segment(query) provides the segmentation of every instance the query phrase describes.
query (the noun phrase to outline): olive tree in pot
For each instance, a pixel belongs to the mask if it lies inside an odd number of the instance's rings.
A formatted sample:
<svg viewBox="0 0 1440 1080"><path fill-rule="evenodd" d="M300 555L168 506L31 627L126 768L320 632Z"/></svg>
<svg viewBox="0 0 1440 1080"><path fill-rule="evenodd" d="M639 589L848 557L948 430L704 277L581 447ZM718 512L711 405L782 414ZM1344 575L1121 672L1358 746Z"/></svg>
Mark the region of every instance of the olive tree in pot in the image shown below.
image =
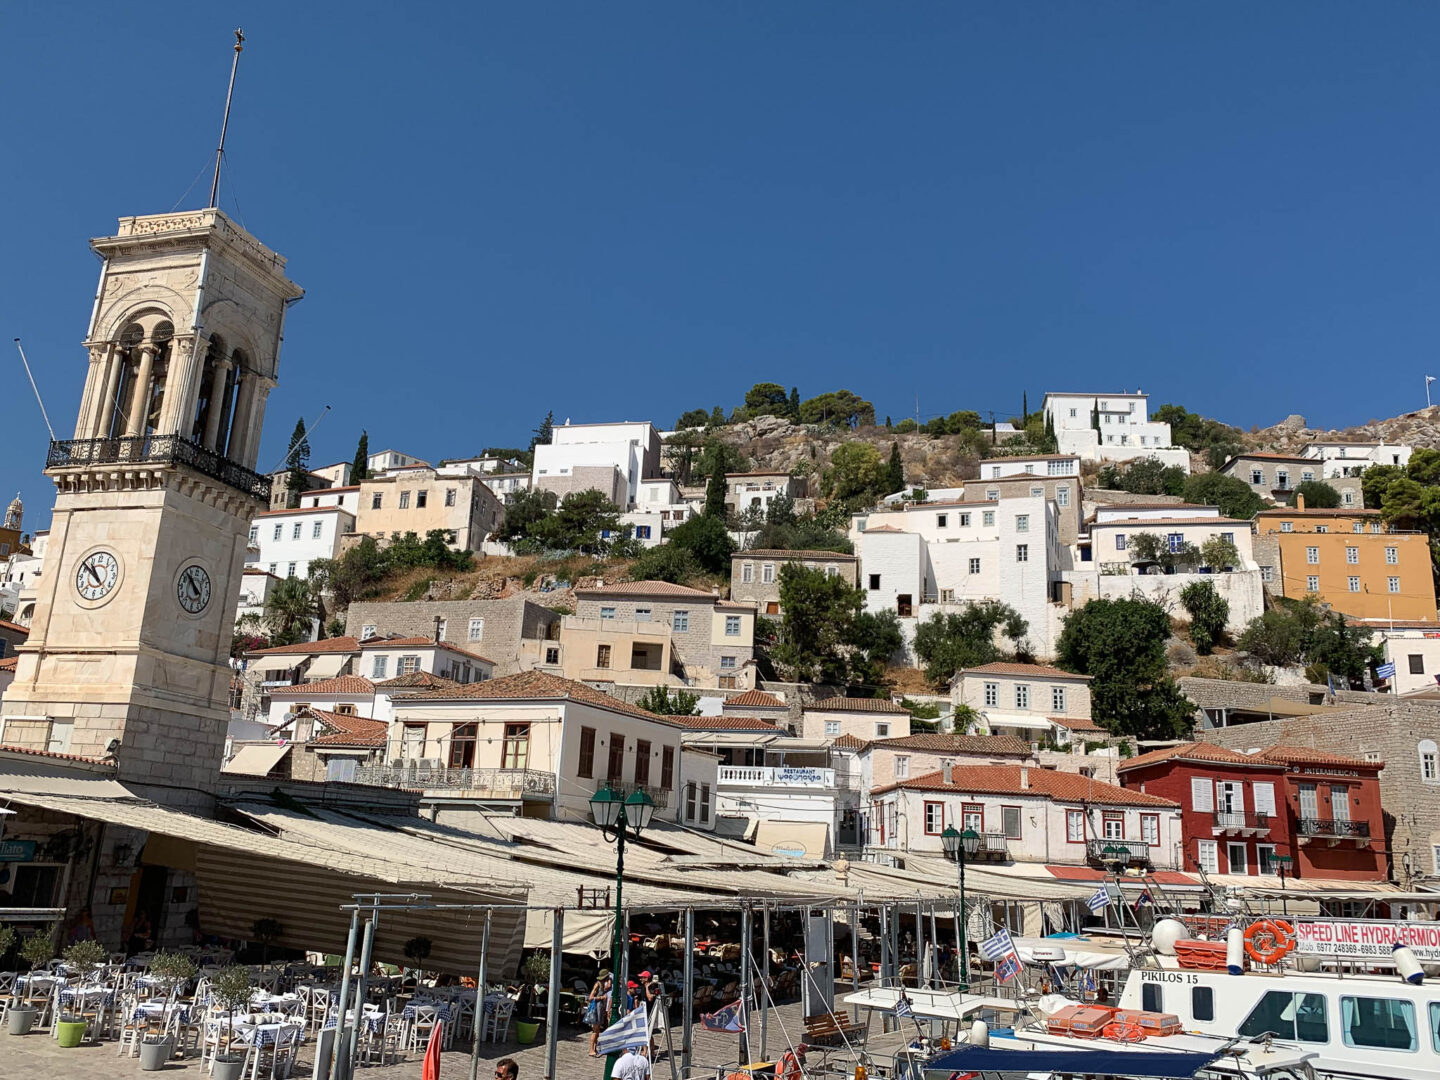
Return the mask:
<svg viewBox="0 0 1440 1080"><path fill-rule="evenodd" d="M27 964L31 972L38 972L55 957L53 938L55 930L54 926L31 935L23 940L18 954ZM27 1034L33 1026L38 1010L26 1000L7 1012L7 1031L13 1035ZM34 995L37 988L32 987L29 992Z"/></svg>
<svg viewBox="0 0 1440 1080"><path fill-rule="evenodd" d="M417 936L406 941L403 947L404 955L413 962L417 972L417 979L423 975L423 964L431 953L433 945L431 939L423 936Z"/></svg>
<svg viewBox="0 0 1440 1080"><path fill-rule="evenodd" d="M268 948L284 934L284 928L280 922L272 918L258 918L252 925L251 934L254 939L262 944L262 964L268 964Z"/></svg>
<svg viewBox="0 0 1440 1080"><path fill-rule="evenodd" d="M551 956L545 952L534 952L521 965L524 1001L523 1018L516 1022L517 1040L524 1045L536 1041L541 1024L545 1018L544 1012L539 1009L539 997L538 986L543 983L548 987L551 970Z"/></svg>
<svg viewBox="0 0 1440 1080"><path fill-rule="evenodd" d="M87 979L94 975L96 967L104 962L108 954L101 942L92 939L73 943L62 952L62 958L68 970L77 977ZM85 1035L87 1022L82 1015L65 1013L56 1021L56 1039L61 1047L72 1048L80 1045Z"/></svg>
<svg viewBox="0 0 1440 1080"><path fill-rule="evenodd" d="M150 965L150 975L163 979L168 988L168 998L173 1001L178 995L181 989L195 977L197 970L193 962L183 954L162 951L156 953ZM145 1035L142 1040L140 1054L142 1071L158 1071L174 1054L174 1039L167 1035Z"/></svg>
<svg viewBox="0 0 1440 1080"><path fill-rule="evenodd" d="M228 1036L226 1053L217 1055L214 1060L213 1080L239 1080L246 1060L246 1054L234 1052L235 1042L233 1020L234 1012L248 1005L252 992L249 970L237 964L223 969L214 976L210 985L211 998L214 1004L224 1009L227 1015Z"/></svg>

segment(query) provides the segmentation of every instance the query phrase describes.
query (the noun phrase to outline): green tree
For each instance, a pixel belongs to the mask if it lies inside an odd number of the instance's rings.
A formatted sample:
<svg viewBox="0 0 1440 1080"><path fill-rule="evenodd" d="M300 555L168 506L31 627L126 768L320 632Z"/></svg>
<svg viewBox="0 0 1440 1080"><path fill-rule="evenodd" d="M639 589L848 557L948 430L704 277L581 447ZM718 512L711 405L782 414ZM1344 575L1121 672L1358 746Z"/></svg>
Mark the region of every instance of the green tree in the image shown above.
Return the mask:
<svg viewBox="0 0 1440 1080"><path fill-rule="evenodd" d="M297 508L300 503L300 494L309 487L308 465L310 454L310 448L307 437L305 423L303 417L298 420L290 440L286 458L287 476L287 508Z"/></svg>
<svg viewBox="0 0 1440 1080"><path fill-rule="evenodd" d="M555 512L558 502L556 492L535 488L512 491L507 494L505 516L501 525L494 534L497 540L510 543L533 535L541 523Z"/></svg>
<svg viewBox="0 0 1440 1080"><path fill-rule="evenodd" d="M831 497L852 510L872 504L875 499L887 492L887 466L877 450L869 444L859 441L843 443L831 454L831 466L823 476Z"/></svg>
<svg viewBox="0 0 1440 1080"><path fill-rule="evenodd" d="M1306 509L1334 509L1339 507L1341 503L1340 493L1330 484L1320 480L1304 480L1292 493L1287 504L1293 507L1298 505L1298 500L1303 498Z"/></svg>
<svg viewBox="0 0 1440 1080"><path fill-rule="evenodd" d="M1127 545L1132 562L1138 564L1157 564L1170 571L1180 566L1195 566L1200 564L1202 558L1200 550L1188 542L1182 542L1178 548L1171 547L1168 538L1152 533L1142 532L1130 535Z"/></svg>
<svg viewBox="0 0 1440 1080"><path fill-rule="evenodd" d="M1168 675L1164 644L1169 636L1169 617L1159 605L1139 598L1095 599L1067 615L1056 650L1060 666L1091 677L1092 717L1110 732L1148 739L1184 738L1192 725L1195 708Z"/></svg>
<svg viewBox="0 0 1440 1080"><path fill-rule="evenodd" d="M386 570L386 559L375 539L365 535L353 546L335 559L311 561L309 569L311 575L330 595L336 609L345 609L353 602L366 596L383 580Z"/></svg>
<svg viewBox="0 0 1440 1080"><path fill-rule="evenodd" d="M560 501L553 514L540 520L529 532L529 537L547 548L554 549L574 550L589 554L599 554L609 545L604 533L621 534L620 509L601 492L591 489L569 493Z"/></svg>
<svg viewBox="0 0 1440 1080"><path fill-rule="evenodd" d="M792 387L789 396L786 416L793 421L799 421L800 417L800 405L801 405L798 387Z"/></svg>
<svg viewBox="0 0 1440 1080"><path fill-rule="evenodd" d="M873 426L875 422L874 405L848 390L843 389L820 394L799 404L800 420L807 424L824 424L854 429L863 426Z"/></svg>
<svg viewBox="0 0 1440 1080"><path fill-rule="evenodd" d="M737 448L728 444L717 437L711 437L705 443L703 448L694 461L694 473L699 476L711 477L717 469L724 473L728 473L744 471L748 463L746 456Z"/></svg>
<svg viewBox="0 0 1440 1080"><path fill-rule="evenodd" d="M1216 472L1191 475L1185 483L1182 494L1187 503L1217 506L1223 516L1244 520L1252 519L1266 504L1251 488L1240 479Z"/></svg>
<svg viewBox="0 0 1440 1080"><path fill-rule="evenodd" d="M1231 457L1243 450L1240 430L1189 412L1180 405L1166 404L1157 408L1153 417L1155 421L1170 424L1173 444L1205 455L1211 469L1218 469Z"/></svg>
<svg viewBox="0 0 1440 1080"><path fill-rule="evenodd" d="M359 438L352 466L350 480L351 484L359 484L368 478L368 431L364 430Z"/></svg>
<svg viewBox="0 0 1440 1080"><path fill-rule="evenodd" d="M795 681L849 684L854 668L869 676L875 675L875 665L882 665L892 624L877 617L862 622L864 591L847 584L842 578L789 562L781 568L779 580L780 605L784 613L778 639L769 653L769 659L783 668ZM898 637L898 621L892 625Z"/></svg>
<svg viewBox="0 0 1440 1080"><path fill-rule="evenodd" d="M699 716L699 695L682 690L678 690L672 695L666 685L658 685L650 689L637 703L639 707L653 713L664 716Z"/></svg>
<svg viewBox="0 0 1440 1080"><path fill-rule="evenodd" d="M1028 631L1028 622L1013 608L999 601L985 600L974 603L957 613L934 613L916 627L913 648L917 656L924 662L926 678L936 687L945 687L959 670L1000 660L1007 655L997 645L995 639L998 632L1008 639L1018 651Z"/></svg>
<svg viewBox="0 0 1440 1080"><path fill-rule="evenodd" d="M538 427L534 430L529 448L532 453L537 445L550 445L553 440L553 410L546 413L546 415Z"/></svg>
<svg viewBox="0 0 1440 1080"><path fill-rule="evenodd" d="M843 532L811 515L800 517L794 513L793 500L782 494L771 500L764 519L747 545L752 550L819 550L853 554L853 545Z"/></svg>
<svg viewBox="0 0 1440 1080"><path fill-rule="evenodd" d="M1232 569L1240 566L1240 556L1237 548L1233 541L1218 533L1202 544L1199 550L1200 564L1220 573L1228 568Z"/></svg>
<svg viewBox="0 0 1440 1080"><path fill-rule="evenodd" d="M1372 509L1381 509L1384 493L1392 481L1406 476L1406 472L1402 467L1391 465L1374 465L1365 469L1361 475L1362 495L1365 507Z"/></svg>
<svg viewBox="0 0 1440 1080"><path fill-rule="evenodd" d="M1262 663L1282 667L1298 665L1308 652L1316 629L1324 616L1316 599L1312 596L1299 601L1279 601L1275 606L1249 622L1237 640L1237 647Z"/></svg>
<svg viewBox="0 0 1440 1080"><path fill-rule="evenodd" d="M898 617L894 611L871 612L862 610L856 617L848 631L846 642L850 649L848 656L848 678L851 685L877 686L882 682L888 664L903 646L904 640Z"/></svg>
<svg viewBox="0 0 1440 1080"><path fill-rule="evenodd" d="M745 395L744 403L746 415L751 417L764 415L785 416L789 410L789 399L782 385L771 382L762 382L754 385Z"/></svg>
<svg viewBox="0 0 1440 1080"><path fill-rule="evenodd" d="M690 428L702 428L706 426L709 420L709 413L702 408L688 410L681 414L677 420L675 426L678 431Z"/></svg>
<svg viewBox="0 0 1440 1080"><path fill-rule="evenodd" d="M892 442L888 464L885 485L890 493L902 491L904 487L904 473L903 464L897 442Z"/></svg>
<svg viewBox="0 0 1440 1080"><path fill-rule="evenodd" d="M726 507L728 488L723 462L717 461L707 483L703 513L707 516L725 518L727 511Z"/></svg>
<svg viewBox="0 0 1440 1080"><path fill-rule="evenodd" d="M1097 476L1098 485L1103 489L1128 491L1134 494L1180 496L1183 492L1187 474L1177 466L1167 466L1154 456L1134 461L1127 466L1110 463L1102 466Z"/></svg>
<svg viewBox="0 0 1440 1080"><path fill-rule="evenodd" d="M309 584L304 578L284 578L275 585L266 601L265 607L266 623L270 630L270 640L276 644L289 644L304 640L308 637L311 619L316 615L316 605Z"/></svg>
<svg viewBox="0 0 1440 1080"><path fill-rule="evenodd" d="M687 551L703 571L728 576L731 558L736 548L723 518L702 514L691 518L670 532L668 543L678 549Z"/></svg>
<svg viewBox="0 0 1440 1080"><path fill-rule="evenodd" d="M714 428L724 427L728 422L723 410L718 404L713 409L710 416L709 427Z"/></svg>
<svg viewBox="0 0 1440 1080"><path fill-rule="evenodd" d="M631 581L664 581L676 584L685 584L697 577L703 571L689 549L675 546L672 533L671 541L645 549L632 565L630 575Z"/></svg>
<svg viewBox="0 0 1440 1080"><path fill-rule="evenodd" d="M914 419L907 417L895 424L893 430L897 434L907 434L919 430L919 426Z"/></svg>
<svg viewBox="0 0 1440 1080"><path fill-rule="evenodd" d="M1215 645L1222 639L1229 614L1229 602L1219 595L1211 581L1192 581L1180 591L1180 602L1190 616L1190 635L1199 655L1210 655Z"/></svg>

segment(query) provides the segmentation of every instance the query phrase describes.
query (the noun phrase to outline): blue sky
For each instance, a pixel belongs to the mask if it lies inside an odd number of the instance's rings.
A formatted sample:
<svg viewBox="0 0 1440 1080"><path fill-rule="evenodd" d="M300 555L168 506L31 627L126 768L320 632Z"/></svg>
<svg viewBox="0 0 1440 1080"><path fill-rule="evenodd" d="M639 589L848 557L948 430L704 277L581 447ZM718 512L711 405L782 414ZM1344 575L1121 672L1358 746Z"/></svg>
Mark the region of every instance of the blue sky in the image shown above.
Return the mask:
<svg viewBox="0 0 1440 1080"><path fill-rule="evenodd" d="M113 231L116 217L203 205L208 179L183 192L214 153L234 18L246 29L222 207L284 255L308 295L289 315L280 386L270 399L262 466L276 463L297 417L334 408L312 437L315 463L351 458L358 435L433 459L524 442L540 418L672 420L687 407L734 404L759 379L798 385L803 396L843 386L869 397L882 417L970 408L1018 413L1022 391L1131 388L1249 427L1299 412L1327 427L1391 415L1423 404L1423 373L1440 371L1435 351L1438 6L1413 3L766 3L258 4L11 2L0 21L0 204L7 212L0 266L0 339L22 336L58 432L71 433L85 361L81 342L99 267L85 240ZM42 475L45 430L13 351L5 357L9 451L0 460L0 492L25 491L30 528L44 526L53 496Z"/></svg>

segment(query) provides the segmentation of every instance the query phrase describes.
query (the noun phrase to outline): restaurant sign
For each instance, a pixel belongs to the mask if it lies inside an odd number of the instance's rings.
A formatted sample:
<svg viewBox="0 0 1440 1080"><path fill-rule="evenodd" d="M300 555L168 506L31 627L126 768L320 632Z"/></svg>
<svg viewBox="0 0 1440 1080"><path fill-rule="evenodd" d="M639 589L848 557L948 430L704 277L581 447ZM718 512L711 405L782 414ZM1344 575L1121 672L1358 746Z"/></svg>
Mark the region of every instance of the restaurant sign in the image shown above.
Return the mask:
<svg viewBox="0 0 1440 1080"><path fill-rule="evenodd" d="M33 861L36 848L36 841L4 840L0 842L0 862L26 862Z"/></svg>
<svg viewBox="0 0 1440 1080"><path fill-rule="evenodd" d="M1398 943L1409 946L1422 963L1440 963L1440 923L1410 921L1327 920L1296 920L1296 953L1338 959L1360 959L1372 963L1390 961L1393 946Z"/></svg>
<svg viewBox="0 0 1440 1080"><path fill-rule="evenodd" d="M825 779L823 772L819 768L796 767L777 767L773 774L775 781L780 784L805 785L816 785L823 784Z"/></svg>

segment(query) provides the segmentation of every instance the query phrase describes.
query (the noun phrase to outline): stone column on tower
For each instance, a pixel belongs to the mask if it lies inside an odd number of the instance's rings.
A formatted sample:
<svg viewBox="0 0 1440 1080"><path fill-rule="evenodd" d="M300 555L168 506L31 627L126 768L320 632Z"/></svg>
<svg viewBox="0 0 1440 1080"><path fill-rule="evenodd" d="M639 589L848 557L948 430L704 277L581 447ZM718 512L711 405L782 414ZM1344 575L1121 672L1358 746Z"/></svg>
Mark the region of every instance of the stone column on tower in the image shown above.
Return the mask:
<svg viewBox="0 0 1440 1080"><path fill-rule="evenodd" d="M107 346L106 370L103 378L101 395L93 412L93 426L83 434L77 430L77 438L105 438L109 436L116 406L115 400L117 394L120 375L125 362L125 355L118 343L111 341Z"/></svg>
<svg viewBox="0 0 1440 1080"><path fill-rule="evenodd" d="M206 449L216 450L224 404L225 391L232 362L229 358L221 357L216 361L211 379L203 444Z"/></svg>
<svg viewBox="0 0 1440 1080"><path fill-rule="evenodd" d="M189 437L189 419L193 414L198 381L197 364L192 361L197 349L203 350L203 340L192 335L174 337L170 344L170 356L163 407L158 423L157 434L177 434L183 437Z"/></svg>
<svg viewBox="0 0 1440 1080"><path fill-rule="evenodd" d="M126 437L136 437L144 434L145 421L150 399L154 360L161 347L151 342L147 342L140 346L141 359L131 402L126 431Z"/></svg>

